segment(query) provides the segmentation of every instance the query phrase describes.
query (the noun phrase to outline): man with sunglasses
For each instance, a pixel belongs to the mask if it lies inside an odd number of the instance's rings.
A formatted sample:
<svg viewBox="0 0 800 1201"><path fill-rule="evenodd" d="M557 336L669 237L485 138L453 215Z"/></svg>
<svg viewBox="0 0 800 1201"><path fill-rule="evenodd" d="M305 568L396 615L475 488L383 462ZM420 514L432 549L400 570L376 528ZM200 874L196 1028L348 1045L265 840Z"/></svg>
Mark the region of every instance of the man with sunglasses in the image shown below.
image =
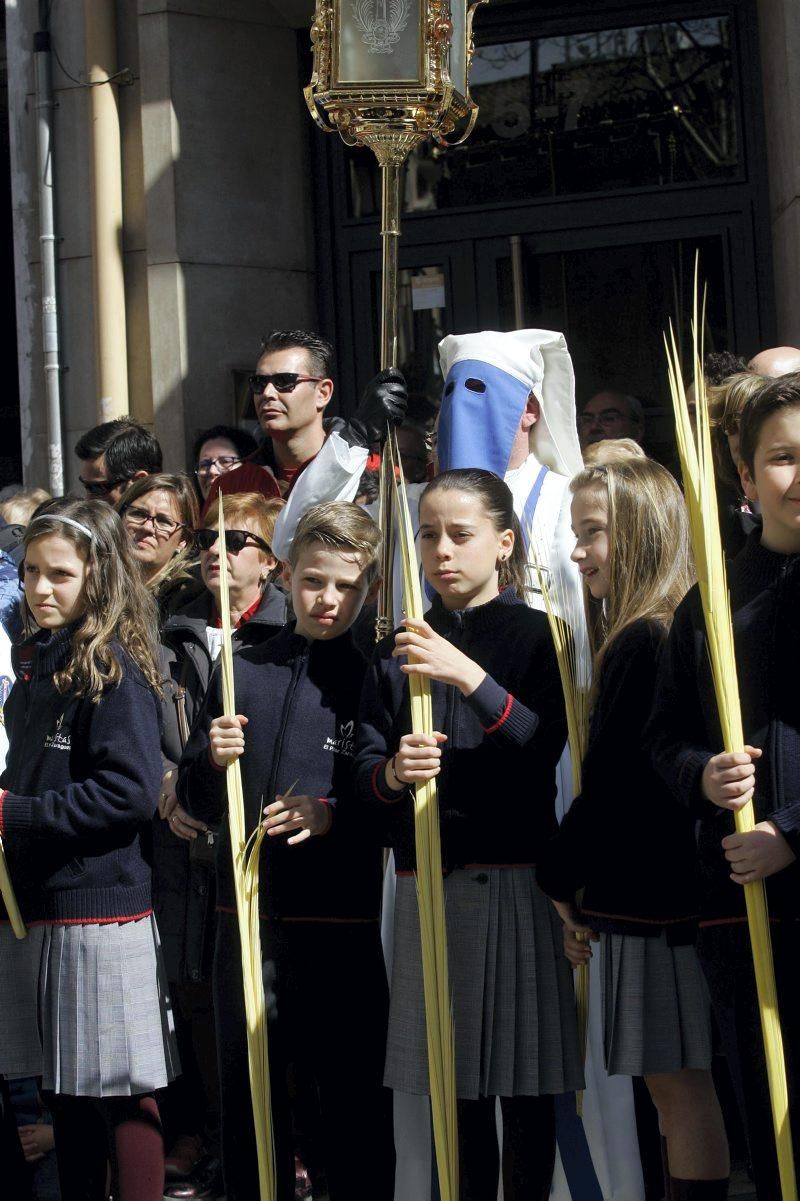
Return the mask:
<svg viewBox="0 0 800 1201"><path fill-rule="evenodd" d="M332 345L318 335L304 330L277 331L264 338L254 374L249 379L255 411L264 437L255 455L245 464L226 473L211 489L212 498L218 489L227 493L266 488L253 469L254 464L266 469L275 480L275 495L288 495L301 472L327 445L325 458L335 474L345 462L344 477L363 472L369 447L381 445L391 425L401 423L407 404L405 380L396 368L381 372L368 384L355 415L348 419L324 417L334 391ZM335 486L327 492L337 495Z"/></svg>
<svg viewBox="0 0 800 1201"><path fill-rule="evenodd" d="M162 472L162 450L157 440L143 425L128 417L121 417L94 427L79 439L74 451L80 462L79 478L88 498L104 500L113 506L136 479Z"/></svg>

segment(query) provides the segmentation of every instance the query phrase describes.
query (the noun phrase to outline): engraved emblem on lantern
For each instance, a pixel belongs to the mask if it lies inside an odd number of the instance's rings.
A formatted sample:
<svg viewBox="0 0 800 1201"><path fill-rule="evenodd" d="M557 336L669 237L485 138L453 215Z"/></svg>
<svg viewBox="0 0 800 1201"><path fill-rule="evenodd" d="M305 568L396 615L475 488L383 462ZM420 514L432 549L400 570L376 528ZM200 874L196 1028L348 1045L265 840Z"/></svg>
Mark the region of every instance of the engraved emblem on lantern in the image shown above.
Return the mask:
<svg viewBox="0 0 800 1201"><path fill-rule="evenodd" d="M354 19L362 31L362 40L367 47L370 54L392 54L400 39L400 35L406 28L410 12L410 5L407 0L353 0L351 7Z"/></svg>

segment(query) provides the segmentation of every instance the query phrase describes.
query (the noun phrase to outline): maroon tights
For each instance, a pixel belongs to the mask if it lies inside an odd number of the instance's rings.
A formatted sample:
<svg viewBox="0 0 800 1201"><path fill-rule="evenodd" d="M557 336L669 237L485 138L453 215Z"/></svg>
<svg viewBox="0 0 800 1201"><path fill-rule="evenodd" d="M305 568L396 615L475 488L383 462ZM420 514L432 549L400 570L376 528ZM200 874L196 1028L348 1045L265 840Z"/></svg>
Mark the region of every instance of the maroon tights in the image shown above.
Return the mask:
<svg viewBox="0 0 800 1201"><path fill-rule="evenodd" d="M164 1149L161 1123L155 1096L150 1094L127 1097L92 1098L50 1094L48 1101L53 1117L55 1145L62 1196L73 1201L105 1201L109 1191L109 1164L113 1180L115 1201L162 1201L164 1178Z"/></svg>

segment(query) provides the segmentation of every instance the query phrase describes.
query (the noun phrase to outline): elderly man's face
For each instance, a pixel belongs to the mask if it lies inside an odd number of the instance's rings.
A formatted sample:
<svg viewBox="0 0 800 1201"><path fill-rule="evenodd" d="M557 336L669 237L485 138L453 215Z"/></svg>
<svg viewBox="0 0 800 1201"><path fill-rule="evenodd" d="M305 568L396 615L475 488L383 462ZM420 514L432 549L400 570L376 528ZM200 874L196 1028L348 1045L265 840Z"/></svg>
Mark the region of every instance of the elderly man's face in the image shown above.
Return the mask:
<svg viewBox="0 0 800 1201"><path fill-rule="evenodd" d="M606 439L631 438L638 442L642 433L639 424L634 417L625 398L617 394L608 392L598 392L586 403L578 417L578 428L581 447L585 447L593 443Z"/></svg>

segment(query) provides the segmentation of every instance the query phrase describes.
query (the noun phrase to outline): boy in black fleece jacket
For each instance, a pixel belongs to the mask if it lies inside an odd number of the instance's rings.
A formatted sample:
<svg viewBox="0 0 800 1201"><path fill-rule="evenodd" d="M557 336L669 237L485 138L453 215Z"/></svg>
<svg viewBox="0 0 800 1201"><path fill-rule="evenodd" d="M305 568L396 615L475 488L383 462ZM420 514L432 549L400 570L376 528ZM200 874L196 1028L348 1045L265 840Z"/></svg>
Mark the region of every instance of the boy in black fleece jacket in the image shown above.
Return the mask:
<svg viewBox="0 0 800 1201"><path fill-rule="evenodd" d="M296 619L265 645L241 650L234 662L238 718L217 717L221 710L219 674L212 680L205 707L182 761L177 794L185 807L202 820L219 821L226 807L225 765L241 755L246 827L252 830L265 816L269 836L262 849L261 892L264 982L270 1014L270 1061L279 1199L294 1197L294 1161L288 1080L297 1068L311 1073L319 1091L324 1162L331 1201L370 1198L391 1201L394 1174L390 1098L382 1083L388 996L379 932L382 867L381 844L375 823L357 809L351 780L355 725L365 664L348 633L375 579L380 535L374 523L354 504L329 504L310 509L298 526L291 552L292 598ZM248 1201L259 1194L248 1078L240 948L236 924L230 849L226 824L217 860L220 917L215 954L215 1002L222 1096L224 1174L229 1201Z"/></svg>
<svg viewBox="0 0 800 1201"><path fill-rule="evenodd" d="M698 590L694 588L678 608L662 661L648 739L652 740L656 770L699 821L699 846L704 889L699 947L716 1014L745 1112L754 1176L760 1201L771 1201L780 1196L764 1059L742 885L762 878L766 881L795 1147L800 1147L800 1126L796 1107L797 1057L800 1046L800 869L795 858L800 850L800 708L797 701L797 682L800 677L800 375L781 377L766 387L743 410L740 431L741 475L748 499L760 503L764 532L754 532L728 570L742 714L748 748L744 754L715 753L722 743L709 665L704 621ZM733 814L753 793L757 820L753 833L735 834Z"/></svg>

